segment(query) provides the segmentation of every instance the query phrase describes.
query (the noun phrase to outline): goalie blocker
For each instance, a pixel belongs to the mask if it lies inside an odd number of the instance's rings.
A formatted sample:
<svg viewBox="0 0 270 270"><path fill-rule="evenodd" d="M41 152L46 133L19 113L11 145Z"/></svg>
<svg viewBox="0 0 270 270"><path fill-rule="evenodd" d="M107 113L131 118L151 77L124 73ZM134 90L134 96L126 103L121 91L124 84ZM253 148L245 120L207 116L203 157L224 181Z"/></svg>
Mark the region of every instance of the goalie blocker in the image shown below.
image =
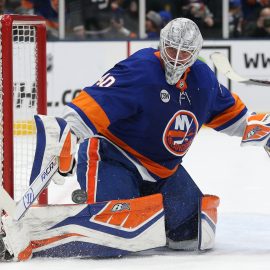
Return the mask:
<svg viewBox="0 0 270 270"><path fill-rule="evenodd" d="M35 122L37 130L37 139L35 156L34 161L32 168L30 180L30 184L44 168L53 157L58 157L58 172L62 175L67 176L72 175L75 171L75 160L74 156L77 150L77 137L72 130L67 122L63 119L58 117L54 117L42 115L35 115ZM57 185L59 177L54 177L53 180Z"/></svg>
<svg viewBox="0 0 270 270"><path fill-rule="evenodd" d="M254 113L247 118L246 123L245 131L244 132L241 143L241 146L247 146L251 145L256 146L263 146L265 150L269 156L270 158L270 139L269 141L270 135L270 114L256 114Z"/></svg>
<svg viewBox="0 0 270 270"><path fill-rule="evenodd" d="M166 244L166 239L164 219L164 211L161 193L149 196L127 200L116 200L94 204L66 205L54 205L43 207L35 207L31 208L26 216L21 221L13 221L10 216L2 216L2 229L4 233L0 241L0 254L2 261L8 260L23 261L33 257L117 257L125 255L131 252L135 252L165 246ZM217 219L217 207L219 203L219 198L215 196L205 195L199 205L200 209L197 221L198 235L194 240L173 242L168 239L168 247L175 249L181 249L188 250L192 249L199 250L209 249L213 247L215 235L215 227Z"/></svg>

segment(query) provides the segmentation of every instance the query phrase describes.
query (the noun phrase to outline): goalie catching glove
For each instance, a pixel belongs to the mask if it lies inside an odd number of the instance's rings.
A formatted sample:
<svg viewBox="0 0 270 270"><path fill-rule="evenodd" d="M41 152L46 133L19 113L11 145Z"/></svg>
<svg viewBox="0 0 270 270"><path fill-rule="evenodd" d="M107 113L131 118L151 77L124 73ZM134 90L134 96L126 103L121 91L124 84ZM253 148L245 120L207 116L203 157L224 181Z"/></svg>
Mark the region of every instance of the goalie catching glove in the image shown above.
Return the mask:
<svg viewBox="0 0 270 270"><path fill-rule="evenodd" d="M76 162L74 156L76 152L77 137L73 132L69 125L65 120L61 118L41 115L35 115L35 120L37 131L37 143L35 157L30 180L30 184L38 176L40 172L48 163L50 159L55 156L59 157L59 167L58 172L63 176L69 176L74 174ZM63 184L63 180L60 175L57 175L52 178L56 184Z"/></svg>
<svg viewBox="0 0 270 270"><path fill-rule="evenodd" d="M241 146L249 145L262 146L263 146L266 151L270 157L270 114L254 114L256 115L252 115L247 118L247 123L242 139Z"/></svg>

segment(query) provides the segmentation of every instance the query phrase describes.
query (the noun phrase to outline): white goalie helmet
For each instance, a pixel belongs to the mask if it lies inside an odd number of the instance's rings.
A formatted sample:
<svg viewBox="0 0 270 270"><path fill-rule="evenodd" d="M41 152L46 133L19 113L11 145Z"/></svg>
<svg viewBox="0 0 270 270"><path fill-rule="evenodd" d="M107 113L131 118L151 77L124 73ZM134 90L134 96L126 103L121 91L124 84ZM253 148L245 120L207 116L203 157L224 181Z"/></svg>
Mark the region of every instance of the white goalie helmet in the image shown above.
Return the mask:
<svg viewBox="0 0 270 270"><path fill-rule="evenodd" d="M161 31L160 36L160 48L161 58L164 62L166 80L168 84L172 85L176 84L183 74L187 68L191 66L195 62L202 47L203 39L199 29L197 25L192 21L186 18L177 18L168 23Z"/></svg>

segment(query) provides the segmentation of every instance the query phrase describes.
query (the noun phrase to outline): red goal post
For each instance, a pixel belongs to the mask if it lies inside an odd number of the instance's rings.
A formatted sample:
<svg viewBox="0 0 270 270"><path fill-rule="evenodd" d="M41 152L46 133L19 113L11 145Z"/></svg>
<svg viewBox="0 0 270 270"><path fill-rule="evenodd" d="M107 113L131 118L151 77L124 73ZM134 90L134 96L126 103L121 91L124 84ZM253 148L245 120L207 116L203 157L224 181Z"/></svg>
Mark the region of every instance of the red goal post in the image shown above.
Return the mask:
<svg viewBox="0 0 270 270"><path fill-rule="evenodd" d="M1 158L0 167L0 173L3 186L16 201L20 199L29 184L30 175L34 156L36 139L35 132L35 127L33 117L34 114L47 114L46 79L46 26L45 21L41 16L7 15L2 15L0 18L0 37L1 41L0 68L1 79L0 86L0 154ZM39 196L39 203L43 204L47 204L47 190Z"/></svg>

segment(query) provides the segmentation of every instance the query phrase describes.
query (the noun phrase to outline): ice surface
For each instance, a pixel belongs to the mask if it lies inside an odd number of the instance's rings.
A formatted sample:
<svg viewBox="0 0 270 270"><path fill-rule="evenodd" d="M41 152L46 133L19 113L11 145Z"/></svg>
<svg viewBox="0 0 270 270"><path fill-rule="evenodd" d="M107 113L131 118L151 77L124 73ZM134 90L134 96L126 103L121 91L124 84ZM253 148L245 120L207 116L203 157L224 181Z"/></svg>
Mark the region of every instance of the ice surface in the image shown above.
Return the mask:
<svg viewBox="0 0 270 270"><path fill-rule="evenodd" d="M87 269L91 270L102 269L148 270L152 269L159 270L191 270L204 269L227 270L270 269L270 198L269 194L270 184L269 170L270 160L264 150L256 147L239 147L240 139L224 135L208 129L202 129L184 160L184 165L204 193L210 193L219 195L221 199L215 249L209 252L185 252L171 251L164 248L153 251L148 251L128 257L117 259L35 259L22 263L0 263L0 270L43 270L54 269L77 270ZM77 186L70 180L65 186L57 187L52 183L50 190L52 202L62 202L62 197L69 197L70 191ZM65 202L70 201L66 198Z"/></svg>

